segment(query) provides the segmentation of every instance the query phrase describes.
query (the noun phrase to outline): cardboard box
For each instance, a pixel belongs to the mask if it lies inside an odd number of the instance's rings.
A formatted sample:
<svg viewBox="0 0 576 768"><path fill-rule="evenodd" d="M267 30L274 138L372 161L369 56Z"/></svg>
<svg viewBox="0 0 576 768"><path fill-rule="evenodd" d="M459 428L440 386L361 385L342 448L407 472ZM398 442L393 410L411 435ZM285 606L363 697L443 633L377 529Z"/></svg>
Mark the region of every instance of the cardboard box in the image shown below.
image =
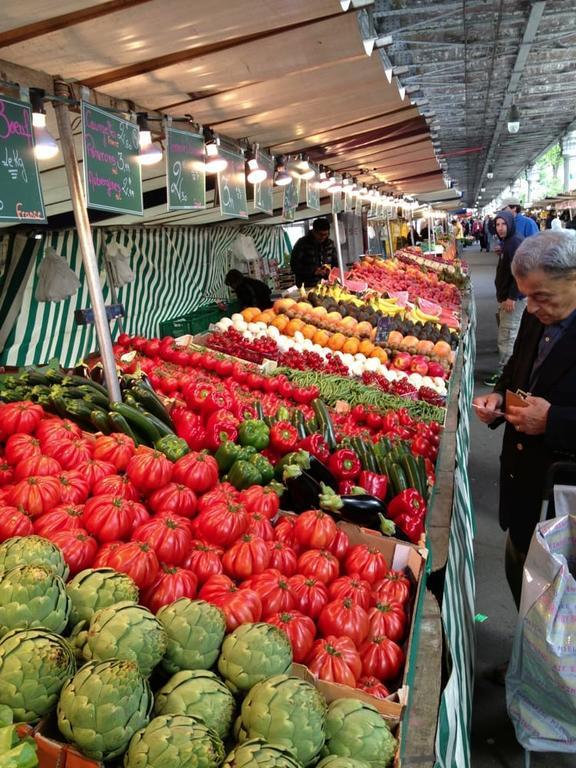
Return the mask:
<svg viewBox="0 0 576 768"><path fill-rule="evenodd" d="M104 763L86 757L71 745L61 740L62 737L57 727L55 715L40 721L35 731L34 736L37 748L39 768L104 768Z"/></svg>

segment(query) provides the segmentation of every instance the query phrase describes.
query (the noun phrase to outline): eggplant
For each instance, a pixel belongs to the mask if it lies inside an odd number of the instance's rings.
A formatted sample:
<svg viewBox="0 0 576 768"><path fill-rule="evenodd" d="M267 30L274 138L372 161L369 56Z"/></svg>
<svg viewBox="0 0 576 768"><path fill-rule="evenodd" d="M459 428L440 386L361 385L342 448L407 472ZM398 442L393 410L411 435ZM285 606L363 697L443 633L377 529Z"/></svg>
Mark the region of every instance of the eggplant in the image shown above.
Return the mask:
<svg viewBox="0 0 576 768"><path fill-rule="evenodd" d="M307 473L320 483L323 483L336 491L338 490L338 483L336 479L325 464L310 453L310 466L306 469Z"/></svg>
<svg viewBox="0 0 576 768"><path fill-rule="evenodd" d="M288 492L282 496L282 507L298 513L312 509L318 509L320 505L321 484L298 465L288 465L284 470L284 483Z"/></svg>

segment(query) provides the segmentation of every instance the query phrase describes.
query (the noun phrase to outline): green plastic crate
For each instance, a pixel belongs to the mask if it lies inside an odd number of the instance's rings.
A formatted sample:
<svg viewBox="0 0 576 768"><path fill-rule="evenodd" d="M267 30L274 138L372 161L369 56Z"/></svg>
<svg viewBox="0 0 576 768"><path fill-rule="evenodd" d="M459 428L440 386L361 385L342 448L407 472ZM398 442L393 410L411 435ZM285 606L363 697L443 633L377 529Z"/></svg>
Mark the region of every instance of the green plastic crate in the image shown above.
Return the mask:
<svg viewBox="0 0 576 768"><path fill-rule="evenodd" d="M170 319L160 322L160 337L171 336L176 338L180 336L193 333L191 330L190 315L184 315L182 316Z"/></svg>
<svg viewBox="0 0 576 768"><path fill-rule="evenodd" d="M192 313L188 316L191 329L189 333L197 334L202 333L207 330L210 324L218 321L221 316L219 308L215 305L208 305Z"/></svg>

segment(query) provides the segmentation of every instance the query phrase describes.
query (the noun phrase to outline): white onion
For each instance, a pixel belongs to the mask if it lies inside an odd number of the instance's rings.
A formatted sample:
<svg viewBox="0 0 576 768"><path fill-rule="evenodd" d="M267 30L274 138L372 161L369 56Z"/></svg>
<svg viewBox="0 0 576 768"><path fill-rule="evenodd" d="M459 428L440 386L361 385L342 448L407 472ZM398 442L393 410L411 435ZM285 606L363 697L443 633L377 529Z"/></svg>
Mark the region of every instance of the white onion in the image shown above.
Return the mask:
<svg viewBox="0 0 576 768"><path fill-rule="evenodd" d="M361 353L358 353L354 355L354 359L359 362L366 362L367 360L366 356L365 355Z"/></svg>
<svg viewBox="0 0 576 768"><path fill-rule="evenodd" d="M245 322L243 316L239 313L234 313L233 315L232 313L231 319L234 324L239 321Z"/></svg>
<svg viewBox="0 0 576 768"><path fill-rule="evenodd" d="M246 331L248 327L245 321L240 317L239 321L238 319L233 321L233 326L237 331L241 332L241 333Z"/></svg>
<svg viewBox="0 0 576 768"><path fill-rule="evenodd" d="M302 333L300 331L296 331L293 338L294 342L301 343L304 341L304 337Z"/></svg>
<svg viewBox="0 0 576 768"><path fill-rule="evenodd" d="M267 335L271 338L275 340L278 340L281 334L280 333L279 329L274 326L269 326L267 330Z"/></svg>

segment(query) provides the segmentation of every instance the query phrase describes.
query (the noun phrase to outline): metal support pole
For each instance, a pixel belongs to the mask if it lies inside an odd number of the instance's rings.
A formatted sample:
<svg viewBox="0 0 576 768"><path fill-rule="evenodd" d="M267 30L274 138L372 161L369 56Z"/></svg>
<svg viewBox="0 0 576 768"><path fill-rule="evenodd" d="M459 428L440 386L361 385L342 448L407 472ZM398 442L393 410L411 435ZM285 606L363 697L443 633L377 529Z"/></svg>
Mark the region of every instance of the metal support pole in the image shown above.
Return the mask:
<svg viewBox="0 0 576 768"><path fill-rule="evenodd" d="M409 212L409 220L410 234L410 238L412 246L415 246L414 232L413 227L413 222L412 209L410 209Z"/></svg>
<svg viewBox="0 0 576 768"><path fill-rule="evenodd" d="M54 106L56 114L61 145L82 257L95 320L95 326L109 397L112 402L122 401L112 345L112 341L100 282L98 264L93 243L78 163L75 150L74 139L69 119L67 104L55 101ZM69 94L68 87L65 83L55 81L55 95L68 98Z"/></svg>
<svg viewBox="0 0 576 768"><path fill-rule="evenodd" d="M344 267L343 263L339 229L338 222L337 213L332 213L333 220L333 224L336 244L336 248L339 271L340 271L340 278L342 285L345 285L345 280Z"/></svg>

